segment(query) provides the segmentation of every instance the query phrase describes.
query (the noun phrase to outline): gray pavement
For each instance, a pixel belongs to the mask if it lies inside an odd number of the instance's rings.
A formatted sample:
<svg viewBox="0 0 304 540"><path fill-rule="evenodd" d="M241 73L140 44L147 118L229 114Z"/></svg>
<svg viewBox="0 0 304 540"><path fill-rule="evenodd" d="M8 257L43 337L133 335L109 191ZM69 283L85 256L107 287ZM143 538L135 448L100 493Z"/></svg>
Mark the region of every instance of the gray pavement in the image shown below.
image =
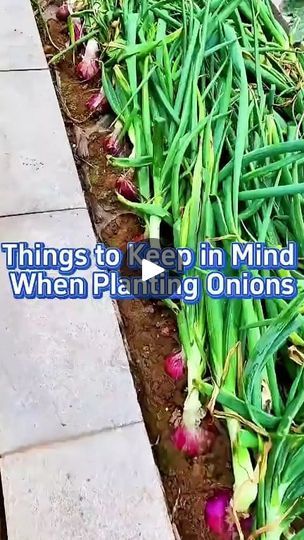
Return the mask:
<svg viewBox="0 0 304 540"><path fill-rule="evenodd" d="M20 71L0 72L0 101L1 105L0 124L0 194L0 215L7 215L41 211L56 210L68 208L86 207L71 150L67 137L50 75L48 70L42 71ZM29 0L19 0L23 3Z"/></svg>
<svg viewBox="0 0 304 540"><path fill-rule="evenodd" d="M2 254L0 254L0 463L9 540L70 540L174 540L160 481L142 419L113 305L108 297L98 300L14 300ZM15 241L42 241L51 247L93 247L95 240L76 169L31 8L30 0L0 0L0 59L0 242Z"/></svg>
<svg viewBox="0 0 304 540"><path fill-rule="evenodd" d="M0 279L1 303L5 302L5 309L0 309L0 342L5 354L0 356L0 455L24 447L96 431L106 428L124 425L141 420L140 410L134 395L134 390L124 347L111 301L108 297L98 300L91 299L83 300L15 300L12 295L11 288L5 264L5 255L0 253ZM84 247L94 249L94 238L87 210L69 211L10 217L0 219L0 242L15 242L21 239L31 243L42 241L48 247ZM76 273L90 279L90 271Z"/></svg>
<svg viewBox="0 0 304 540"><path fill-rule="evenodd" d="M0 70L47 69L47 63L44 54L38 30L34 18L30 0L1 0L0 5L0 19L1 23L0 28Z"/></svg>
<svg viewBox="0 0 304 540"><path fill-rule="evenodd" d="M8 532L10 540L84 540L172 540L171 526L167 516L163 495L160 489L160 481L156 473L145 431L141 423L121 429L117 429L67 443L41 447L22 453L16 453L3 459L2 479L6 498L6 507L8 518Z"/></svg>

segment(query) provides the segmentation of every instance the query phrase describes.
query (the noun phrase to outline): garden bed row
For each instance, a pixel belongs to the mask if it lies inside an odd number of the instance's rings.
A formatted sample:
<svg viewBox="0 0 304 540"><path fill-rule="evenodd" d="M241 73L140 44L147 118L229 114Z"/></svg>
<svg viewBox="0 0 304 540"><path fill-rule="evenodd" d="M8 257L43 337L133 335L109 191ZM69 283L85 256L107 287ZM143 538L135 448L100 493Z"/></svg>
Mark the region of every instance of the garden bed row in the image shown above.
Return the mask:
<svg viewBox="0 0 304 540"><path fill-rule="evenodd" d="M185 378L177 385L164 373L164 359L170 352L180 349L175 318L169 310L159 302L134 300L118 302L121 317L122 331L126 338L130 354L130 366L155 459L161 474L172 523L182 540L209 540L214 536L206 530L204 519L204 508L206 499L214 489L231 486L230 448L226 433L222 430L211 453L191 460L175 449L171 441L171 431L178 422L185 397ZM103 141L110 131L111 117L98 114L90 115L86 102L98 91L99 76L89 82L81 82L75 72L72 52L53 69L54 81L66 126L97 237L108 245L124 249L128 241L143 234L142 223L135 214L127 210L117 199L115 188L119 172L110 165L103 149ZM48 61L66 45L69 39L66 23L56 20L57 5L51 3L47 6L41 3L41 12L35 12Z"/></svg>

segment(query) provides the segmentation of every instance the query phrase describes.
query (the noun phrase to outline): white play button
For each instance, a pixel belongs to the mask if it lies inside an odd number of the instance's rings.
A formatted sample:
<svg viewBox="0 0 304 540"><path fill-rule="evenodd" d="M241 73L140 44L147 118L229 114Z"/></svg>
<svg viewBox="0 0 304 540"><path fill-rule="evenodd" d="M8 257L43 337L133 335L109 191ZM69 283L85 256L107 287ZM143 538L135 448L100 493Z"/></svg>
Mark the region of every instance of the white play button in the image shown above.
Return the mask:
<svg viewBox="0 0 304 540"><path fill-rule="evenodd" d="M166 271L165 270L165 269L158 265L148 260L143 258L142 261L142 281L146 281Z"/></svg>

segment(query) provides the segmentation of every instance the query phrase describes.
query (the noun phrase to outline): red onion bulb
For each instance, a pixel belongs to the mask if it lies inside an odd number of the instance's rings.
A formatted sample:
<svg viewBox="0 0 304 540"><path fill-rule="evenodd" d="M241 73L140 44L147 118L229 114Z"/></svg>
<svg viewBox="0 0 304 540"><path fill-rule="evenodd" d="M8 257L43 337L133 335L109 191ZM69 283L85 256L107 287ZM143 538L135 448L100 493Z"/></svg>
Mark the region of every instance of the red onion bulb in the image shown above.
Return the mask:
<svg viewBox="0 0 304 540"><path fill-rule="evenodd" d="M139 198L137 189L136 187L130 178L130 175L129 170L128 172L123 174L117 179L116 184L116 191L126 199L130 201L136 202ZM133 175L133 171L131 171L132 173L132 177Z"/></svg>
<svg viewBox="0 0 304 540"><path fill-rule="evenodd" d="M232 494L230 491L222 490L215 495L207 500L205 508L205 520L209 530L216 534L221 538L229 540L232 539L233 528L228 520L229 516L229 507Z"/></svg>
<svg viewBox="0 0 304 540"><path fill-rule="evenodd" d="M100 91L93 94L92 95L89 99L86 104L87 109L92 113L99 112L104 114L110 111L110 107L102 89Z"/></svg>
<svg viewBox="0 0 304 540"><path fill-rule="evenodd" d="M59 21L66 22L70 14L70 11L68 6L66 2L65 2L57 9L56 13L56 17Z"/></svg>
<svg viewBox="0 0 304 540"><path fill-rule="evenodd" d="M79 78L86 81L90 80L94 77L99 73L98 48L98 44L96 40L92 38L88 41L84 55L82 61L78 64L76 68L76 72Z"/></svg>
<svg viewBox="0 0 304 540"><path fill-rule="evenodd" d="M177 351L179 352L172 353L166 356L164 362L164 368L167 375L171 377L175 382L182 379L185 373L185 362L184 357L182 351Z"/></svg>
<svg viewBox="0 0 304 540"><path fill-rule="evenodd" d="M122 124L118 121L117 121L114 128L113 132L109 135L103 139L102 143L103 149L105 153L114 157L116 157L122 155L123 151L123 146L120 141L119 137L123 128Z"/></svg>
<svg viewBox="0 0 304 540"><path fill-rule="evenodd" d="M196 457L202 454L209 452L213 444L216 437L216 433L208 429L205 429L203 425L192 429L190 429L183 424L176 428L172 436L172 441L174 445L179 451L184 452L187 456L192 457Z"/></svg>
<svg viewBox="0 0 304 540"><path fill-rule="evenodd" d="M74 33L74 37L75 41L77 41L83 36L84 32L83 26L80 19L78 18L73 18Z"/></svg>
<svg viewBox="0 0 304 540"><path fill-rule="evenodd" d="M205 521L210 531L217 535L220 540L232 540L235 536L237 529L233 517L232 510L230 506L230 502L233 496L233 492L227 489L223 489L218 491L215 495L209 498L206 503L205 510ZM248 536L252 528L252 516L241 517L239 521L242 530L246 538Z"/></svg>

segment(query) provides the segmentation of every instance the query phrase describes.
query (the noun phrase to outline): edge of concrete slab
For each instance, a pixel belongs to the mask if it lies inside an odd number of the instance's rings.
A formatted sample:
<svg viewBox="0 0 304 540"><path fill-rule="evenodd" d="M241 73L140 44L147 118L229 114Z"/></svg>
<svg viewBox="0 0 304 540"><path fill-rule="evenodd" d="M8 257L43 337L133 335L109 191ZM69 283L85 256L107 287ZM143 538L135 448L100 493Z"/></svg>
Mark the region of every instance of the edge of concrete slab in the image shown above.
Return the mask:
<svg viewBox="0 0 304 540"><path fill-rule="evenodd" d="M21 452L15 444L6 450L0 460L0 467L3 478L3 491L9 540L26 540L34 537L38 540L58 540L58 523L61 524L59 536L83 540L119 540L134 540L144 538L148 540L173 540L174 536L167 509L160 477L154 459L140 411L134 386L131 381L131 390L124 398L130 402L130 410L136 411L131 418L120 421L104 427L98 425L91 430L86 426L79 425L63 439L51 430L51 438L47 438L47 429L40 439L23 440ZM2 72L28 71L35 75L37 66L21 55L17 64L9 64L3 68ZM37 212L23 209L15 213L15 219L28 220L30 216L38 222L37 216L51 214L43 208ZM123 349L125 367L132 382L125 344L119 331L116 335L113 350ZM92 488L86 490L86 514L78 502L82 500L87 467L94 480ZM29 44L34 58L41 58L41 42L36 39ZM13 214L9 213L0 217L0 223L5 223L7 233L12 223ZM87 209L81 209L88 215L87 237L93 236L93 229ZM18 334L20 327L16 329L16 320L12 315L8 326ZM53 211L53 215L66 215L73 210L58 209ZM62 121L62 137L67 142L65 152L69 152L68 138ZM47 378L52 378L52 357L49 361ZM30 7L30 0L21 0L27 14ZM75 168L75 189L79 191L80 181ZM53 99L54 115L58 115L59 103ZM79 392L90 392L89 386L79 385ZM32 390L23 398L32 402L34 394ZM48 428L49 419L41 408L41 420L45 419ZM20 315L30 320L32 306L27 314ZM8 328L4 316L2 322L5 332ZM36 407L46 402L38 397ZM46 308L44 319L48 322L49 312ZM33 103L33 123L35 118L35 103ZM81 396L82 402L86 401L87 394ZM25 429L28 418L25 413L24 419ZM13 31L7 21L9 32ZM71 303L71 309L75 309L75 304ZM14 346L7 341L8 348ZM31 21L35 24L33 12ZM50 76L48 84L53 85ZM74 483L69 483L73 475ZM35 377L37 372L28 375ZM42 61L41 68L46 68ZM28 190L32 189L29 181ZM49 91L55 92L52 86Z"/></svg>

